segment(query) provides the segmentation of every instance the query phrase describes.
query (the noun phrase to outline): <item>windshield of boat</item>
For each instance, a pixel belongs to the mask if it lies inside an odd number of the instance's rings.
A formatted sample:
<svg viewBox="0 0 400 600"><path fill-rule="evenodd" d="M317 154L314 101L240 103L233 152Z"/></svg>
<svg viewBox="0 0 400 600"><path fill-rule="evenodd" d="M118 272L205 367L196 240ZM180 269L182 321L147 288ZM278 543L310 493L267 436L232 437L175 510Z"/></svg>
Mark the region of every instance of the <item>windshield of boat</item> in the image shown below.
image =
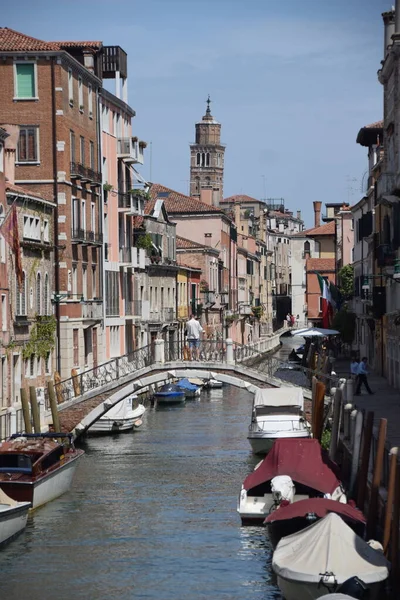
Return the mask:
<svg viewBox="0 0 400 600"><path fill-rule="evenodd" d="M255 406L254 409L256 416L270 415L285 414L298 415L301 411L300 406L268 406L265 405L261 406Z"/></svg>
<svg viewBox="0 0 400 600"><path fill-rule="evenodd" d="M28 474L32 472L32 457L28 455L24 454L11 453L9 454L0 455L0 472L13 473L26 473Z"/></svg>

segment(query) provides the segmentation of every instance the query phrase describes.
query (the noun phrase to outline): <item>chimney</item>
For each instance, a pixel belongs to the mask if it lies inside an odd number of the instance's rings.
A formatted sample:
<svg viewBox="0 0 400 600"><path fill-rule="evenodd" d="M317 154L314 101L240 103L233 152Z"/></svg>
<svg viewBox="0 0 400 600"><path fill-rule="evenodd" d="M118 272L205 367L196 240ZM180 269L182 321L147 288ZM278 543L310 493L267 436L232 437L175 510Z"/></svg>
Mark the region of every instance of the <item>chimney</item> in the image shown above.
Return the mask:
<svg viewBox="0 0 400 600"><path fill-rule="evenodd" d="M384 24L384 58L386 57L388 50L389 46L393 44L392 36L395 32L395 12L393 10L382 13L382 16ZM396 29L397 32L397 26Z"/></svg>
<svg viewBox="0 0 400 600"><path fill-rule="evenodd" d="M200 192L200 201L211 206L213 205L213 190L211 186L202 186Z"/></svg>
<svg viewBox="0 0 400 600"><path fill-rule="evenodd" d="M6 139L4 145L4 172L6 180L11 184L15 184L15 170L16 152L19 136L19 126L17 125L1 124L2 128L6 130L9 135Z"/></svg>
<svg viewBox="0 0 400 600"><path fill-rule="evenodd" d="M315 201L313 202L314 212L314 227L316 228L320 226L321 216L321 212L322 202L320 201Z"/></svg>
<svg viewBox="0 0 400 600"><path fill-rule="evenodd" d="M301 210L297 210L297 219L300 220L301 220Z"/></svg>
<svg viewBox="0 0 400 600"><path fill-rule="evenodd" d="M94 73L94 56L92 51L85 51L84 49L83 53L84 63L85 68L91 72Z"/></svg>

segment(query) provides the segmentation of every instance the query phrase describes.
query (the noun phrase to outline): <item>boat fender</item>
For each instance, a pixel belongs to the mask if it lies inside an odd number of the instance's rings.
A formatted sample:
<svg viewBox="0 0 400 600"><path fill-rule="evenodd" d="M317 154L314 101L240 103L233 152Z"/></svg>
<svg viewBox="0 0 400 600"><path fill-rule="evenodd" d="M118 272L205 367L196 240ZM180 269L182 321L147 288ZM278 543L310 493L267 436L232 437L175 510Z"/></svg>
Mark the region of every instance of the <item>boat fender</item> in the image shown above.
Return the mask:
<svg viewBox="0 0 400 600"><path fill-rule="evenodd" d="M243 488L240 493L240 499L239 503L240 505L244 505L246 503L247 499L247 491Z"/></svg>
<svg viewBox="0 0 400 600"><path fill-rule="evenodd" d="M139 420L135 421L134 426L138 428L139 427L143 424L143 421L141 419L137 419Z"/></svg>
<svg viewBox="0 0 400 600"><path fill-rule="evenodd" d="M371 548L379 552L383 553L383 547L381 543L379 541L370 539L367 543Z"/></svg>

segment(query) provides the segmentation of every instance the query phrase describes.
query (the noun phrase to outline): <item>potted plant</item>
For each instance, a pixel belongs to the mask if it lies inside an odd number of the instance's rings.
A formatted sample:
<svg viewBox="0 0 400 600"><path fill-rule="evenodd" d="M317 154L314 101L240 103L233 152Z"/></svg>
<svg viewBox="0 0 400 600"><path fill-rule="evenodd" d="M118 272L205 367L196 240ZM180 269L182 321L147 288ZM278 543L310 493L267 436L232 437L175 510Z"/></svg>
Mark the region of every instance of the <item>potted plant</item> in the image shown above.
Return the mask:
<svg viewBox="0 0 400 600"><path fill-rule="evenodd" d="M142 140L140 141L139 142L139 147L144 148L148 147L147 146L147 142L146 142Z"/></svg>
<svg viewBox="0 0 400 600"><path fill-rule="evenodd" d="M103 188L104 192L108 193L109 192L113 189L113 186L107 182L106 181L103 185Z"/></svg>
<svg viewBox="0 0 400 600"><path fill-rule="evenodd" d="M252 308L252 312L254 317L259 320L262 316L264 311L262 306L253 306Z"/></svg>
<svg viewBox="0 0 400 600"><path fill-rule="evenodd" d="M153 249L152 243L152 239L149 233L143 233L139 235L138 234L136 241L136 247L139 248L145 249L147 251L151 251L149 250Z"/></svg>
<svg viewBox="0 0 400 600"><path fill-rule="evenodd" d="M79 109L80 107L80 112L83 112L84 110L84 105L80 105Z"/></svg>
<svg viewBox="0 0 400 600"><path fill-rule="evenodd" d="M131 194L146 201L149 201L151 198L150 193L144 190L140 189L130 189L129 192Z"/></svg>
<svg viewBox="0 0 400 600"><path fill-rule="evenodd" d="M231 324L238 319L238 315L235 314L225 315L225 322L227 326L233 325Z"/></svg>
<svg viewBox="0 0 400 600"><path fill-rule="evenodd" d="M204 293L208 293L209 291L209 285L207 281L203 279L203 280L200 281L200 291Z"/></svg>

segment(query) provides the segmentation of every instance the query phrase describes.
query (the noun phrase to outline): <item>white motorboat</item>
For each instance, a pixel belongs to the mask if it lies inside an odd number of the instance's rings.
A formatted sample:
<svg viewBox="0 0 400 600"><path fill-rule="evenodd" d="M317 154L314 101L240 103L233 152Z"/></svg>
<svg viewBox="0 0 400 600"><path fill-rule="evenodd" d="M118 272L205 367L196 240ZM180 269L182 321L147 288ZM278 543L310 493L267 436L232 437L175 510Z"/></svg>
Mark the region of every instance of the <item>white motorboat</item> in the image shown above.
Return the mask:
<svg viewBox="0 0 400 600"><path fill-rule="evenodd" d="M131 395L120 402L113 407L97 420L89 429L89 433L99 434L104 433L116 433L129 431L142 424L141 418L146 410L142 404L138 404L135 406L137 399L137 395Z"/></svg>
<svg viewBox="0 0 400 600"><path fill-rule="evenodd" d="M311 436L311 429L304 412L304 401L302 389L294 387L282 387L270 389L259 389L255 394L252 413L251 423L249 427L248 439L255 454L265 454L270 451L275 440L281 438L307 438Z"/></svg>
<svg viewBox="0 0 400 600"><path fill-rule="evenodd" d="M381 552L374 549L354 532L336 513L330 513L323 519L298 533L282 538L274 552L272 566L277 576L278 586L286 600L313 600L338 591L343 584L356 576L368 590L368 600L377 600L382 598L382 586L388 576L390 564Z"/></svg>
<svg viewBox="0 0 400 600"><path fill-rule="evenodd" d="M26 526L29 508L31 507L30 502L19 502L14 500L8 496L0 489L0 546L9 542L21 532Z"/></svg>
<svg viewBox="0 0 400 600"><path fill-rule="evenodd" d="M272 448L263 461L258 464L255 469L243 482L238 503L238 510L243 524L263 524L265 520L272 511L279 507L282 501L286 501L290 503L312 497L324 497L346 503L347 499L340 481L337 476L337 467L330 459L317 440L310 438L299 439L291 438L277 439Z"/></svg>
<svg viewBox="0 0 400 600"><path fill-rule="evenodd" d="M223 383L222 382L212 378L210 378L205 382L204 387L208 389L218 389L223 387Z"/></svg>

